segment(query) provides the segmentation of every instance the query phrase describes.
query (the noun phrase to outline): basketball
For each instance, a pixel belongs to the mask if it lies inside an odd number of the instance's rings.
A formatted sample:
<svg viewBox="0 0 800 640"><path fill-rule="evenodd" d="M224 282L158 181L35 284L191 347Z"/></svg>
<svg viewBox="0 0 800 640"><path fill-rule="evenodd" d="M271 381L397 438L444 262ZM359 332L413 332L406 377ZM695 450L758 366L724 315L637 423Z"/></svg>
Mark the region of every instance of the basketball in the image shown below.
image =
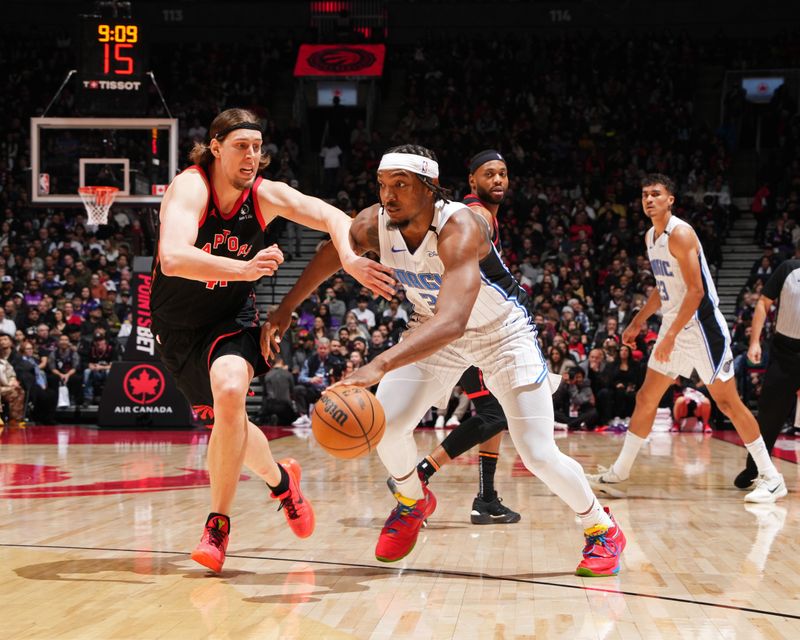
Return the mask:
<svg viewBox="0 0 800 640"><path fill-rule="evenodd" d="M312 431L318 443L326 452L335 457L345 459L357 458L369 453L376 447L383 435L385 428L385 418L383 408L372 393L366 389L354 386L342 386L325 391L320 399L315 405L311 420Z"/></svg>

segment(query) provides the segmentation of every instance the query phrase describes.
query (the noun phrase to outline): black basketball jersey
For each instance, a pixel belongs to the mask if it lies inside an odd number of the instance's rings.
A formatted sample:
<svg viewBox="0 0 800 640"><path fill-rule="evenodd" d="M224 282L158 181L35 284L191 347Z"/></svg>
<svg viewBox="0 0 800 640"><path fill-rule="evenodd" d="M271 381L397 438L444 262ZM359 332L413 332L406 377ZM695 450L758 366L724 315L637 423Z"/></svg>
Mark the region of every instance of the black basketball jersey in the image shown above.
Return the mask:
<svg viewBox="0 0 800 640"><path fill-rule="evenodd" d="M255 304L254 282L245 281L212 281L202 282L175 276L166 276L161 269L157 248L153 264L153 277L151 283L151 313L155 321L169 327L184 328L196 328L214 324L226 320L238 319L245 326L257 323L257 310ZM245 261L250 259L265 246L265 220L259 208L256 192L263 178L257 177L252 188L244 191L228 213L221 211L207 171L199 166L193 166L203 177L209 189L209 196L205 211L199 222L198 235L194 246L213 255Z"/></svg>
<svg viewBox="0 0 800 640"><path fill-rule="evenodd" d="M471 193L463 198L462 203L469 207L480 206L488 210L488 208L484 202L474 193ZM501 245L499 235L499 225L496 216L493 216L493 231L491 240L498 252L501 252Z"/></svg>

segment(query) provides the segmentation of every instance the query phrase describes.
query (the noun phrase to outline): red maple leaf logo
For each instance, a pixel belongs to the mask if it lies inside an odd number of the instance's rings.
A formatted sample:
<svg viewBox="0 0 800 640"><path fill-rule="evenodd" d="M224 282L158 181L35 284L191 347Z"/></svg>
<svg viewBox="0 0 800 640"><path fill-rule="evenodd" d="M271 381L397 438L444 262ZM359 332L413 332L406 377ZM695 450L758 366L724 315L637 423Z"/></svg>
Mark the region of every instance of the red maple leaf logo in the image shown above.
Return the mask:
<svg viewBox="0 0 800 640"><path fill-rule="evenodd" d="M157 377L152 377L148 374L147 370L143 369L137 378L130 378L129 382L132 395L141 396L143 400L145 396L155 395L160 381Z"/></svg>

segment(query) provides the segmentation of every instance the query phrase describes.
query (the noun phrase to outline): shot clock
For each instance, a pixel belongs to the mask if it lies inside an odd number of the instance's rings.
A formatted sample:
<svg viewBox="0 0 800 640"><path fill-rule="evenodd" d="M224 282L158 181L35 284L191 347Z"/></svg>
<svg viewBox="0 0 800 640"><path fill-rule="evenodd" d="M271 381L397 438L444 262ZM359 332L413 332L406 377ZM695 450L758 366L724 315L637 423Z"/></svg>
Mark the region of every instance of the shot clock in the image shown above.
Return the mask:
<svg viewBox="0 0 800 640"><path fill-rule="evenodd" d="M81 110L90 114L121 115L141 113L145 109L146 92L145 81L146 47L141 24L129 18L102 19L96 16L83 16L81 23L81 58L79 82L81 98Z"/></svg>

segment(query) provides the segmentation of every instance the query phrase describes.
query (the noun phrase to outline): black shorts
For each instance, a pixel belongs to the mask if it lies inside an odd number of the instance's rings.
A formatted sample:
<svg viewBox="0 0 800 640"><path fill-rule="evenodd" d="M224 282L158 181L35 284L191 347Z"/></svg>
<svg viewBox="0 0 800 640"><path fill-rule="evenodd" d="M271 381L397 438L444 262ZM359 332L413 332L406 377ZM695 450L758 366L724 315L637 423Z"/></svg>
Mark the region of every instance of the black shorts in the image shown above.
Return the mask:
<svg viewBox="0 0 800 640"><path fill-rule="evenodd" d="M496 427L491 435L487 436L484 440L506 428L507 422L504 412L499 402L485 385L482 373L479 368L473 366L465 370L460 380L459 384L472 402L477 415L484 419L486 424Z"/></svg>
<svg viewBox="0 0 800 640"><path fill-rule="evenodd" d="M206 327L196 329L166 328L154 322L153 328L156 339L156 350L163 363L175 379L177 386L192 406L199 420L205 424L213 424L213 396L210 381L210 367L217 358L224 355L237 355L252 364L255 376L263 375L269 368L260 350L260 326L245 327L233 320Z"/></svg>
<svg viewBox="0 0 800 640"><path fill-rule="evenodd" d="M481 370L474 366L472 366L463 372L462 376L458 383L471 400L481 397L491 395L490 391L485 386Z"/></svg>

